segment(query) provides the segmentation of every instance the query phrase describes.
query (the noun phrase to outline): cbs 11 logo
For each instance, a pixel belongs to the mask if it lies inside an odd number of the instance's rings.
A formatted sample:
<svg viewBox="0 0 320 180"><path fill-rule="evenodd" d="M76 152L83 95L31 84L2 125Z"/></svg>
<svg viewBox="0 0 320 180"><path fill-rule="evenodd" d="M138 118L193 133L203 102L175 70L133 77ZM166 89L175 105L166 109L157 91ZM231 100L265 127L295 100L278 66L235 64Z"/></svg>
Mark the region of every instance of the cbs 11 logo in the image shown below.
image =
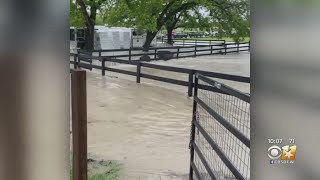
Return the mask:
<svg viewBox="0 0 320 180"><path fill-rule="evenodd" d="M271 146L268 150L268 155L271 160L278 160L281 156L281 160L289 160L293 161L295 159L296 153L296 145L290 146L289 145L283 146L281 149L279 146L273 145L275 146Z"/></svg>

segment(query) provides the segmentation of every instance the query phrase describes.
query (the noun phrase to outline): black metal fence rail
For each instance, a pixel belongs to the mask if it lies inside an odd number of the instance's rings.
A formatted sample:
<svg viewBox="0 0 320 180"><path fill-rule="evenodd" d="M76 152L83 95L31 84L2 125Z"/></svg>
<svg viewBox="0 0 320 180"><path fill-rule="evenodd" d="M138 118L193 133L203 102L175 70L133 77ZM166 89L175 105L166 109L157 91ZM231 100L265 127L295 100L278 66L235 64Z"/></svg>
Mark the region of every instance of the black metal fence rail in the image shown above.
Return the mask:
<svg viewBox="0 0 320 180"><path fill-rule="evenodd" d="M224 40L205 40L197 39L189 38L191 39L185 38L174 38L173 41L174 45L178 44L184 46L192 44L195 45L206 43L207 44L211 44L209 45L214 44L226 44L226 41ZM167 38L161 38L161 43L165 43L167 42Z"/></svg>
<svg viewBox="0 0 320 180"><path fill-rule="evenodd" d="M201 56L221 54L225 55L229 53L241 52L246 51L250 51L250 45L247 43L228 43L222 42L224 43L217 43L205 45L199 45L199 44L187 46L182 46L160 47L153 47L149 48L148 52L144 52L142 48L119 49L99 50L93 50L91 53L92 55L100 57L105 57L118 59L135 60L140 60L140 57L147 55L150 57L150 60L158 60L162 58L160 56L163 51L168 54L171 54L172 58L183 58ZM79 52L83 52L83 50L79 50Z"/></svg>
<svg viewBox="0 0 320 180"><path fill-rule="evenodd" d="M197 73L195 79L193 113L190 142L190 151L191 155L190 162L190 179L208 180L215 179L250 179L250 95L238 91L202 75ZM200 85L207 85L223 92L224 93L217 93L214 91L208 91L200 88Z"/></svg>
<svg viewBox="0 0 320 180"><path fill-rule="evenodd" d="M250 78L248 77L239 76L220 73L205 71L183 68L174 67L152 64L148 63L139 61L133 61L114 59L103 57L99 57L91 56L88 54L79 54L74 56L73 61L70 61L74 69L81 68L91 70L96 69L101 70L102 76L105 76L107 70L108 71L132 76L136 76L136 82L140 83L142 78L154 80L173 84L178 85L184 86L188 88L188 96L191 97L193 93L193 89L195 85L194 80L194 76L197 72L205 75L209 77L227 80L239 82L244 83L250 83ZM188 79L186 81L169 78L165 77L155 76L156 75L142 73L142 69L143 67L156 69L160 70L186 74L188 75ZM106 62L111 62L115 63L131 65L136 66L136 72L132 71L114 68L106 66ZM222 91L207 85L199 85L199 88L205 89L210 91L214 91L218 92L223 93ZM100 65L95 64L92 62L100 62Z"/></svg>

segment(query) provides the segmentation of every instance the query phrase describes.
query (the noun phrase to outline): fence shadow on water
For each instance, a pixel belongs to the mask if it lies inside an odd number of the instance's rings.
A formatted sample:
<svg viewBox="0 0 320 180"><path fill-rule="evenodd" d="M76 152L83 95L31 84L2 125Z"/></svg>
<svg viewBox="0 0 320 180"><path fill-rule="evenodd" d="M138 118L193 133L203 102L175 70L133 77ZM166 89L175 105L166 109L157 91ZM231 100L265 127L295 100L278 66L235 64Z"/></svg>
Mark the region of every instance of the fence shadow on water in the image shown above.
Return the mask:
<svg viewBox="0 0 320 180"><path fill-rule="evenodd" d="M219 179L250 179L250 95L238 91L211 79L200 74L196 74L194 93L193 116L191 132L190 145L191 158L190 159L190 179L204 180ZM223 92L223 93L201 89L200 90L199 85L203 85L210 86Z"/></svg>

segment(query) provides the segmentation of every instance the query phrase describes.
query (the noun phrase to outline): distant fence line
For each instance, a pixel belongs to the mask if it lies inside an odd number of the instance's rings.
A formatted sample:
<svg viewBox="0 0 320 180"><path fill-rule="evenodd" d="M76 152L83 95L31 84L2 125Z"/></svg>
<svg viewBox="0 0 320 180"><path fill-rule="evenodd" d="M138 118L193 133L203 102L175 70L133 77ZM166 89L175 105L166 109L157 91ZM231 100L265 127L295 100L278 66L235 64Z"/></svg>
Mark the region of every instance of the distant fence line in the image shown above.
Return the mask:
<svg viewBox="0 0 320 180"><path fill-rule="evenodd" d="M226 41L224 40L208 40L194 39L190 38L192 39L184 38L175 38L173 39L172 40L174 45L177 44L184 46L189 44L200 45L201 43L205 43L210 45L213 44L226 44ZM161 43L167 43L165 42L169 39L165 38L162 38L161 41ZM232 43L231 41L230 43Z"/></svg>
<svg viewBox="0 0 320 180"><path fill-rule="evenodd" d="M149 47L148 52L144 52L142 48L119 49L97 50L92 50L92 55L100 57L105 57L117 59L136 60L140 60L140 56L149 56L151 60L157 60L162 59L161 55L165 54L170 55L171 60L173 58L177 59L182 58L202 56L211 55L223 54L225 55L229 53L236 53L246 51L250 51L250 45L248 42L242 43L227 43L223 41L219 43L211 43L215 41L210 41L210 44L204 45L197 44L193 45L189 45L164 47ZM79 50L80 52L84 50ZM198 41L201 42L203 41Z"/></svg>
<svg viewBox="0 0 320 180"><path fill-rule="evenodd" d="M194 76L196 73L200 73L208 77L221 79L245 83L250 83L250 78L248 77L239 76L220 73L199 70L183 68L174 67L152 64L148 63L139 61L131 61L125 60L115 59L108 57L104 57L92 56L90 51L87 53L83 52L77 55L74 55L73 61L70 61L70 64L73 64L73 69L82 68L90 70L96 69L101 70L102 76L105 76L106 71L114 72L132 76L136 76L136 82L139 83L141 82L141 78L144 78L164 82L182 86L188 87L188 96L191 97L193 93L192 93L194 86ZM186 74L188 75L187 81L184 81L165 77L155 76L156 75L142 73L141 69L142 67L151 68L160 70ZM115 63L131 65L136 66L136 71L131 71L109 67L106 66L106 62L111 62ZM199 88L217 92L224 93L216 89L209 86L199 85ZM100 65L93 64L94 60L96 62L100 62Z"/></svg>

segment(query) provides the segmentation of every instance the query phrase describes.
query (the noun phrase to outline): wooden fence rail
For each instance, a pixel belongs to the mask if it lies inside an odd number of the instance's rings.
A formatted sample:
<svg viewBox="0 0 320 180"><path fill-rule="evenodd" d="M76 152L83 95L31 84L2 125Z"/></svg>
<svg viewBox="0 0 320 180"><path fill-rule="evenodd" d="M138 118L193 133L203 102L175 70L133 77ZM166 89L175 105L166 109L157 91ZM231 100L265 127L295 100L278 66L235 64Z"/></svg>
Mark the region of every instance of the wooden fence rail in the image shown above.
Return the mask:
<svg viewBox="0 0 320 180"><path fill-rule="evenodd" d="M250 43L246 42L247 43L230 43L222 42L217 43L205 45L201 45L197 44L188 46L182 46L160 47L150 47L146 53L143 48L118 49L98 50L94 50L90 52L90 54L99 57L106 57L111 58L122 59L127 58L127 60L140 60L139 58L142 56L149 56L151 60L158 60L162 58L159 56L159 52L164 51L172 55L172 58L183 58L201 56L210 55L225 54L246 51L250 51ZM84 50L79 50L78 53L88 53Z"/></svg>
<svg viewBox="0 0 320 180"><path fill-rule="evenodd" d="M244 83L250 83L250 78L248 77L239 76L220 73L205 71L192 69L175 67L159 65L138 61L131 61L125 60L115 59L104 57L99 57L91 56L91 62L83 61L83 63L79 56L77 61L70 61L71 64L75 64L75 67L82 68L90 70L95 69L101 70L101 74L104 76L106 71L124 74L132 76L136 76L136 82L139 83L141 82L141 78L144 78L164 82L184 86L188 87L188 96L191 97L194 86L194 73L200 73L208 77L221 79L239 82ZM157 76L150 74L146 74L141 72L142 67L174 72L179 73L188 74L188 80L186 81L169 78ZM105 66L106 62L110 62L122 64L126 64L136 66L136 71L132 71L114 68ZM199 85L199 88L205 89L213 91L218 91L214 88L211 88L208 86L203 85ZM101 66L93 64L92 61L101 62Z"/></svg>

